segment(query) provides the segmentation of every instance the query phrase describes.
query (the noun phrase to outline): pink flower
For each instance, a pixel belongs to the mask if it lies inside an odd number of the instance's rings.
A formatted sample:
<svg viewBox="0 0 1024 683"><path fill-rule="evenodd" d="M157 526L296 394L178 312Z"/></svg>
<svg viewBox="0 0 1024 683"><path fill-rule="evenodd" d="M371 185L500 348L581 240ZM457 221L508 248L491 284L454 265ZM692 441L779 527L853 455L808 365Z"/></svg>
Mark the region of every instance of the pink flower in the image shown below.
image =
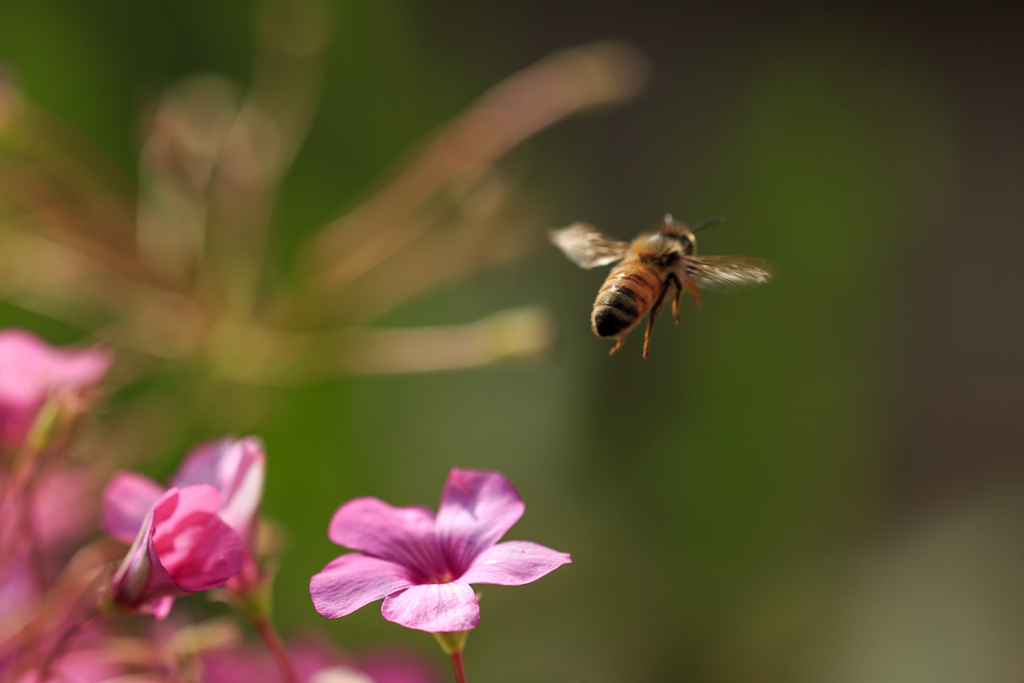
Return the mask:
<svg viewBox="0 0 1024 683"><path fill-rule="evenodd" d="M334 543L360 551L340 556L311 578L310 593L317 611L328 619L344 616L375 600L383 598L382 613L386 619L414 629L432 632L458 632L475 628L479 620L479 605L471 584L521 585L532 582L571 560L570 556L530 542L516 541L495 544L524 513L524 503L507 479L498 472L452 469L444 488L438 514L421 507L395 508L376 498L358 498L339 507L329 525L328 536Z"/></svg>
<svg viewBox="0 0 1024 683"><path fill-rule="evenodd" d="M221 494L223 505L219 512L220 518L235 530L242 540L245 552L245 563L241 577L250 585L257 579L259 571L255 555L257 523L263 495L266 472L266 456L261 442L252 436L239 439L229 437L201 444L192 449L171 480L171 485L180 487L198 484L207 484L216 487Z"/></svg>
<svg viewBox="0 0 1024 683"><path fill-rule="evenodd" d="M33 334L22 330L10 329L0 332L0 446L15 450L25 438L39 410L48 396L59 390L81 391L95 385L109 369L113 358L108 352L97 349L75 350L54 348Z"/></svg>
<svg viewBox="0 0 1024 683"><path fill-rule="evenodd" d="M256 524L262 499L266 467L266 456L259 440L251 437L236 439L228 437L198 445L190 451L171 480L172 486L183 488L196 485L213 486L218 492L222 503L217 513L221 520L237 533L242 542L244 554L243 577L250 584L256 580L258 573L255 557L255 542ZM103 525L106 531L115 538L134 537L149 507L166 489L155 481L134 473L119 473L110 483L105 494Z"/></svg>
<svg viewBox="0 0 1024 683"><path fill-rule="evenodd" d="M213 486L199 485L171 489L162 493L157 485L140 476L126 473L118 476L105 491L104 526L110 535L121 540L135 540L114 575L112 585L112 602L120 606L152 613L160 620L169 612L175 596L206 590L222 585L242 569L243 547L239 535L218 516L223 504L220 493ZM132 518L141 511L144 516L136 534L132 532Z"/></svg>

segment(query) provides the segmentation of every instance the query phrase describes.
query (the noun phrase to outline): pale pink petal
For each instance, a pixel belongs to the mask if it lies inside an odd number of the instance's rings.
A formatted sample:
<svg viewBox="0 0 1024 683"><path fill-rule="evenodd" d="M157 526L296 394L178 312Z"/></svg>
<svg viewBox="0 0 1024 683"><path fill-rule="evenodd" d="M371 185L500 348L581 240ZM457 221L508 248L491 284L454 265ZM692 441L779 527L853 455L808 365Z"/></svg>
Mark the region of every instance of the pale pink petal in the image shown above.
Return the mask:
<svg viewBox="0 0 1024 683"><path fill-rule="evenodd" d="M105 532L112 537L123 542L131 542L136 536L147 513L165 492L165 488L147 477L133 472L120 472L113 477L103 492L103 502L102 525Z"/></svg>
<svg viewBox="0 0 1024 683"><path fill-rule="evenodd" d="M158 620L163 620L168 616L173 606L175 598L169 594L161 597L151 600L143 611L146 613L151 613Z"/></svg>
<svg viewBox="0 0 1024 683"><path fill-rule="evenodd" d="M470 470L454 468L450 473L442 494L436 525L450 566L457 574L465 571L478 554L495 544L504 534L523 514L525 507L519 495L505 476L497 472Z"/></svg>
<svg viewBox="0 0 1024 683"><path fill-rule="evenodd" d="M0 442L9 447L14 447L25 438L40 406L50 389L47 379L51 346L38 337L23 330L5 330L0 333Z"/></svg>
<svg viewBox="0 0 1024 683"><path fill-rule="evenodd" d="M35 335L23 330L9 329L0 332L0 401L8 401L25 404L41 400L49 391L59 388L82 388L97 383L108 370L113 360L109 352L99 349L75 349L54 347Z"/></svg>
<svg viewBox="0 0 1024 683"><path fill-rule="evenodd" d="M221 483L218 476L219 462L224 453L234 442L233 438L228 437L204 442L195 446L188 452L170 481L172 486L181 488L192 485L205 484L221 488Z"/></svg>
<svg viewBox="0 0 1024 683"><path fill-rule="evenodd" d="M320 614L328 618L335 618L344 616L369 603L413 585L408 572L404 567L389 561L357 553L350 553L338 557L310 579L310 593L315 607Z"/></svg>
<svg viewBox="0 0 1024 683"><path fill-rule="evenodd" d="M479 621L480 614L479 605L473 590L469 585L461 582L417 585L386 598L382 606L382 614L386 619L409 628L431 632L452 632L469 630L475 628Z"/></svg>
<svg viewBox="0 0 1024 683"><path fill-rule="evenodd" d="M435 536L433 513L425 508L417 507L396 508L376 498L367 497L355 499L341 506L335 513L329 525L328 536L336 544L400 564L415 571L414 581L427 580L446 573L448 568Z"/></svg>
<svg viewBox="0 0 1024 683"><path fill-rule="evenodd" d="M166 572L176 584L187 591L193 592L218 587L241 570L243 558L242 542L237 533L217 516L221 501L218 491L210 486L199 485L181 488L176 499L166 498L154 506L152 546Z"/></svg>
<svg viewBox="0 0 1024 683"><path fill-rule="evenodd" d="M221 493L224 500L219 516L244 539L248 540L253 529L263 497L266 468L266 456L259 440L252 438L245 438L236 442L226 451L219 464L219 475Z"/></svg>
<svg viewBox="0 0 1024 683"><path fill-rule="evenodd" d="M480 583L512 586L530 583L549 573L560 566L571 562L571 556L531 542L521 541L510 541L498 544L486 550L477 557L468 571L458 580L467 584Z"/></svg>
<svg viewBox="0 0 1024 683"><path fill-rule="evenodd" d="M109 369L113 361L113 356L106 350L94 348L82 350L57 349L51 362L49 380L52 388L64 387L71 388L79 388L88 387L99 382Z"/></svg>
<svg viewBox="0 0 1024 683"><path fill-rule="evenodd" d="M112 359L107 352L94 349L76 350L54 348L37 336L23 330L9 329L0 332L0 440L8 447L16 447L25 437L37 412L45 399L52 391L59 389L82 389L98 382L109 367Z"/></svg>
<svg viewBox="0 0 1024 683"><path fill-rule="evenodd" d="M180 487L201 484L211 485L217 488L222 498L220 517L240 535L248 546L262 500L265 479L266 457L261 442L257 439L249 437L238 440L231 437L202 443L191 450L172 479L172 485Z"/></svg>
<svg viewBox="0 0 1024 683"><path fill-rule="evenodd" d="M23 330L10 329L0 331L0 402L11 405L29 405L39 402L49 390L47 378L53 347L35 335Z"/></svg>

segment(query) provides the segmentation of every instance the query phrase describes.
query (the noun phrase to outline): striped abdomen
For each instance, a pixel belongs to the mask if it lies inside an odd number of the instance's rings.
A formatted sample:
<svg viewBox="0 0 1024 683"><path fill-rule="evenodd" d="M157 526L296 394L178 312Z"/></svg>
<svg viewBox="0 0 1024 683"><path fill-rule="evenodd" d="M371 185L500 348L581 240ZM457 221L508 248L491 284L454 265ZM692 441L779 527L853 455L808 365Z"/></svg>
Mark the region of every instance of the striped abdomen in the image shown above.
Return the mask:
<svg viewBox="0 0 1024 683"><path fill-rule="evenodd" d="M630 331L650 308L662 285L661 277L654 267L645 263L625 262L613 269L602 286L595 301L592 316L592 329L598 337L621 337Z"/></svg>

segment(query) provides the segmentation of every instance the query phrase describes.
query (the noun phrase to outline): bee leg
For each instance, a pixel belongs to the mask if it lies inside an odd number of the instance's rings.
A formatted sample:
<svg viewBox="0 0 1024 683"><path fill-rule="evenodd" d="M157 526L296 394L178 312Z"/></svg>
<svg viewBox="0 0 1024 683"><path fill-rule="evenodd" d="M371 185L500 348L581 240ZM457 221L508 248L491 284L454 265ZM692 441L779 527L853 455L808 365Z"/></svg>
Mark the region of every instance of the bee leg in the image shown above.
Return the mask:
<svg viewBox="0 0 1024 683"><path fill-rule="evenodd" d="M676 290L672 305L673 316L676 324L680 324L679 305L683 289L682 285L678 278L673 274L670 278L675 286Z"/></svg>
<svg viewBox="0 0 1024 683"><path fill-rule="evenodd" d="M658 315L668 293L669 288L673 285L670 277L662 286L661 290L655 303L651 310L648 321L645 333L645 339L643 353L643 358L647 359L653 325Z"/></svg>
<svg viewBox="0 0 1024 683"><path fill-rule="evenodd" d="M693 298L695 307L699 309L701 306L700 297L698 289L695 283L688 279L684 282L687 290Z"/></svg>
<svg viewBox="0 0 1024 683"><path fill-rule="evenodd" d="M614 355L616 351L620 349L624 342L624 336L617 339L617 344L610 350L609 354L610 356Z"/></svg>
<svg viewBox="0 0 1024 683"><path fill-rule="evenodd" d="M654 315L652 314L648 319L648 321L645 333L645 338L643 352L643 357L644 359L648 358L648 353L651 336L654 320Z"/></svg>

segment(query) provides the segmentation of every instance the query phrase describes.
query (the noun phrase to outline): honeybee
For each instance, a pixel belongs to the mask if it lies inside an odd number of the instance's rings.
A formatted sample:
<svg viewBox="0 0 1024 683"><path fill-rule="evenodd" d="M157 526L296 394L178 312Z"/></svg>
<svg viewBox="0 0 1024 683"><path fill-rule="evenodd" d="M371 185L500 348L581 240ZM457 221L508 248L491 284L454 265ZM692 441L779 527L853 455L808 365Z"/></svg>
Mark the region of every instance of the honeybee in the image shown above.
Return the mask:
<svg viewBox="0 0 1024 683"><path fill-rule="evenodd" d="M667 214L657 230L642 234L630 243L621 242L600 233L591 225L579 223L551 232L550 238L574 263L586 269L621 261L610 273L600 289L594 304L591 319L593 331L598 337L616 339L617 343L610 351L611 356L622 346L627 335L649 311L642 357L647 358L653 325L667 296L675 288L672 306L675 320L679 324L679 301L684 288L692 297L696 308L700 307L699 288L719 291L767 283L772 277L771 264L765 260L738 256L696 256L695 232L723 221L723 217L716 217L689 228Z"/></svg>

